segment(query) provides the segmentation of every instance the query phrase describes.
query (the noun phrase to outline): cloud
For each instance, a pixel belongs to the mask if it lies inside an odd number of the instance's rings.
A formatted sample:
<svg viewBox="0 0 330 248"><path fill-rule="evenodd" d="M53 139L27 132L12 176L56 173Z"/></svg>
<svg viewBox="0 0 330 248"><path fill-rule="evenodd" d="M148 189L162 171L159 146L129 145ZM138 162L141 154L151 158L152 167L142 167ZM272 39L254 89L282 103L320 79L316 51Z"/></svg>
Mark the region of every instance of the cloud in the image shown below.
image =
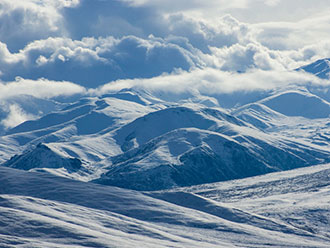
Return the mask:
<svg viewBox="0 0 330 248"><path fill-rule="evenodd" d="M238 29L237 25L231 28L221 16L228 14L246 22L257 23L263 22L257 27L265 31L258 37L273 48L285 47L286 37L290 38L288 45L299 44L306 42L321 33L328 36L328 21L330 8L327 0L310 1L304 0L299 0L299 6L293 1L267 0L268 1L252 0L207 0L203 1L191 0L166 1L160 0L117 0L113 1L107 0L29 0L21 1L1 0L0 23L0 40L7 45L10 51L15 52L23 48L30 42L51 37L66 37L75 40L81 40L85 37L106 37L111 36L118 38L130 35L145 39L150 35L166 39L169 35L182 36L188 39L191 44L205 52L208 45L214 46L216 42L222 45L232 45L238 37L230 34L230 30ZM253 25L241 24L241 37L247 36L246 27L252 30ZM305 32L308 39L300 39Z"/></svg>
<svg viewBox="0 0 330 248"><path fill-rule="evenodd" d="M314 1L306 0L293 1L273 0L206 0L202 1L196 0L180 0L176 1L172 0L167 1L159 0L121 0L122 2L126 2L135 7L152 7L155 11L166 14L181 13L195 17L199 17L210 20L215 21L222 15L229 14L242 21L252 23L275 22L296 22L300 20L308 18L321 12L330 10L330 8L328 0L318 0Z"/></svg>
<svg viewBox="0 0 330 248"><path fill-rule="evenodd" d="M120 80L106 84L94 90L88 90L92 94L101 95L116 92L124 89L145 90L159 96L163 94L177 95L180 99L180 95L193 95L197 94L209 96L215 96L223 94L234 94L238 92L249 92L272 91L279 89L294 87L305 87L326 88L330 86L330 81L321 79L307 73L294 71L275 71L277 70L266 71L257 69L248 71L245 73L239 73L227 72L211 68L197 69L190 72L183 71L176 73L157 77L149 79Z"/></svg>
<svg viewBox="0 0 330 248"><path fill-rule="evenodd" d="M30 80L17 77L15 81L4 83L0 83L0 100L7 100L13 97L20 95L28 95L43 99L48 99L56 97L64 96L71 96L77 94L83 94L87 91L83 87L70 82L58 82L47 80L48 79Z"/></svg>
<svg viewBox="0 0 330 248"><path fill-rule="evenodd" d="M171 0L167 1L159 0L121 0L122 2L126 2L133 6L137 7L144 6L150 6L158 8L170 12L168 11L174 12L187 10L198 9L200 10L203 9L217 8L218 10L221 6L222 9L241 8L246 8L249 0L206 0L202 1L196 0L183 0L177 1Z"/></svg>
<svg viewBox="0 0 330 248"><path fill-rule="evenodd" d="M252 26L256 28L260 30L260 31L256 38L260 43L267 47L271 49L290 50L297 50L310 45L320 43L320 41L330 41L330 35L328 31L328 27L330 23L330 11L325 13L324 13L317 16L302 20L298 22L277 22L263 23L254 25Z"/></svg>
<svg viewBox="0 0 330 248"><path fill-rule="evenodd" d="M57 101L66 100L73 100L80 96L86 95L87 92L85 88L70 82L58 82L45 79L34 80L30 80L17 77L15 81L9 82L0 82L0 133L9 128L11 128L25 121L35 119L42 115L50 112L56 110L58 106L62 106Z"/></svg>
<svg viewBox="0 0 330 248"><path fill-rule="evenodd" d="M256 68L264 70L280 69L284 70L284 66L276 55L276 54L264 47L259 44L250 43L245 46L239 45L241 44L236 44L230 47L220 48L212 48L213 55L218 61L218 67L225 71L244 72L250 69Z"/></svg>
<svg viewBox="0 0 330 248"><path fill-rule="evenodd" d="M191 18L181 14L175 14L167 16L166 20L168 29L164 35L168 37L174 36L186 38L191 45L205 53L210 53L209 47L219 47L230 46L239 43L243 44L248 42L254 40L253 30L251 30L247 24L240 22L231 16L230 15L226 15L218 19L216 23L211 23L201 19L197 19Z"/></svg>
<svg viewBox="0 0 330 248"><path fill-rule="evenodd" d="M330 54L330 42L324 42L309 46L304 47L298 50L273 50L268 48L257 42L251 42L243 45L238 43L228 47L219 48L215 47L210 47L211 53L206 59L209 66L220 69L225 71L240 72L242 73L251 69L272 70L285 70L290 71L315 61L315 60L326 57Z"/></svg>
<svg viewBox="0 0 330 248"><path fill-rule="evenodd" d="M168 75L164 75L149 79L142 79L120 80L102 86L96 89L90 89L89 94L98 96L110 93L115 93L122 90L131 90L144 93L147 92L147 97L149 94L167 102L174 102L183 104L185 102L200 102L206 99L212 99L211 107L216 105L226 108L231 108L243 105L260 100L278 91L289 90L294 89L307 90L329 101L330 97L329 93L330 81L321 79L313 75L307 73L294 71L280 71L274 70L266 71L258 69L250 70L244 73L227 72L211 68L205 68L203 69L196 69L190 72L183 71Z"/></svg>
<svg viewBox="0 0 330 248"><path fill-rule="evenodd" d="M82 0L79 5L74 8L66 8L61 12L64 20L65 26L69 33L71 38L78 41L84 37L104 37L111 36L118 38L129 35L145 38L152 34L156 36L161 36L162 31L167 28L163 20L163 14L156 8L148 6L139 6L138 8L130 6L128 3L118 0Z"/></svg>
<svg viewBox="0 0 330 248"><path fill-rule="evenodd" d="M3 104L5 105L1 106L6 108L5 111L9 113L8 114L5 119L2 119L0 123L6 129L14 127L28 120L31 120L36 118L36 116L29 114L25 112L21 109L19 105L14 104L8 105L10 106Z"/></svg>
<svg viewBox="0 0 330 248"><path fill-rule="evenodd" d="M2 73L1 78L5 81L12 81L17 75L24 78L37 79L43 77L53 80L63 80L70 81L92 88L110 81L127 78L148 78L158 76L164 73L170 73L178 69L188 71L195 68L211 67L234 71L241 71L258 66L269 67L269 51L260 47L254 37L254 30L247 25L238 21L229 15L220 18L218 23L212 24L205 21L193 19L180 14L166 16L167 29L160 38L153 35L143 38L131 35L118 38L111 36L95 38L91 37L78 40L60 37L34 41L16 53L11 53L5 43L0 43L0 51L1 55L0 64Z"/></svg>
<svg viewBox="0 0 330 248"><path fill-rule="evenodd" d="M88 87L94 87L107 82L121 78L150 77L157 76L163 73L169 73L176 69L181 69L188 70L194 67L202 66L203 62L198 56L199 51L195 49L184 40L180 40L176 38L167 39L157 38L151 36L146 39L139 38L134 36L126 36L118 40L113 37L101 38L85 38L81 40L72 40L68 38L50 38L33 42L28 45L17 53L10 53L4 44L0 44L0 52L3 56L0 59L1 70L3 71L1 78L6 81L11 81L17 76L33 79L37 79L43 77L53 80L65 80L75 82Z"/></svg>
<svg viewBox="0 0 330 248"><path fill-rule="evenodd" d="M26 0L22 1L2 0L0 2L0 40L8 45L11 51L17 51L26 45L30 42L38 39L47 38L50 36L62 36L66 34L66 30L63 24L63 17L61 13L63 8L71 8L75 7L79 4L79 0Z"/></svg>
<svg viewBox="0 0 330 248"><path fill-rule="evenodd" d="M272 6L274 6L278 5L281 1L282 0L267 0L265 1L266 5L274 7Z"/></svg>

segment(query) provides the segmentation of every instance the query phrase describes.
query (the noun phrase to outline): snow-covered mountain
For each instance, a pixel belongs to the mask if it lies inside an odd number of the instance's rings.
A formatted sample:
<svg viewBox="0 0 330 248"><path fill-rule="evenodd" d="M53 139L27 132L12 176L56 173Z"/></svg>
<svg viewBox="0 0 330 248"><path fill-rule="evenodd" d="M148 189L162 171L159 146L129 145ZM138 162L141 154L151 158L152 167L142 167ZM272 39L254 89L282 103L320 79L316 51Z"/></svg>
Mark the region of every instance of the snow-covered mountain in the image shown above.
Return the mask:
<svg viewBox="0 0 330 248"><path fill-rule="evenodd" d="M22 155L12 157L10 160L2 165L18 169L27 170L37 168L64 168L70 171L75 171L81 169L81 162L78 158L73 158L65 159L45 145L39 144L31 151L27 152Z"/></svg>
<svg viewBox="0 0 330 248"><path fill-rule="evenodd" d="M203 104L185 101L180 104L163 100L145 93L127 90L101 96L84 98L65 107L61 110L46 115L38 119L25 122L7 131L7 135L1 137L0 144L6 147L3 158L4 166L29 170L43 170L54 174L85 181L93 180L98 183L139 190L156 190L243 178L278 171L330 162L329 125L330 103L306 90L287 90L277 91L261 100L235 109L224 109L220 107L208 107ZM72 166L72 161L80 162L78 167Z"/></svg>
<svg viewBox="0 0 330 248"><path fill-rule="evenodd" d="M305 143L303 144L309 143L308 146L312 147L315 145L320 146L326 149L330 150L330 125L329 121L330 107L329 103L325 100L309 92L305 90L284 91L280 93L276 93L272 96L266 98L262 100L249 104L243 106L233 110L232 114L237 117L267 133L280 137L284 136Z"/></svg>
<svg viewBox="0 0 330 248"><path fill-rule="evenodd" d="M325 149L313 148L287 140L283 140L269 136L257 130L251 130L245 127L241 130L237 127L225 126L219 127L218 132L209 130L194 128L179 128L153 139L141 146L101 162L104 166L105 173L94 182L139 190L153 190L215 182L241 178L268 173L274 171L286 170L330 161L330 153ZM270 142L264 141L268 139L275 139Z"/></svg>
<svg viewBox="0 0 330 248"><path fill-rule="evenodd" d="M299 70L303 70L309 73L311 73L321 78L325 79L329 79L330 77L330 59L328 58L324 59L321 59L314 62L308 65L299 68Z"/></svg>
<svg viewBox="0 0 330 248"><path fill-rule="evenodd" d="M324 100L319 97L308 92L298 91L286 91L272 96L265 99L260 102L275 111L288 116L299 116L311 119L326 118L330 117L330 103Z"/></svg>
<svg viewBox="0 0 330 248"><path fill-rule="evenodd" d="M0 146L5 147L0 151L5 151L0 158L3 161L8 160L8 156L13 155L10 148L16 148L16 152L21 152L30 147L43 143L47 144L65 155L88 161L100 160L114 153L118 153L115 148L106 146L108 138L106 135L110 130L115 129L140 116L153 111L152 107L139 104L134 101L106 96L101 98L95 97L90 97L84 98L65 107L60 110L51 113L34 120L27 121L7 131L6 135L0 137ZM123 94L117 94L118 97ZM159 105L154 107L158 109Z"/></svg>

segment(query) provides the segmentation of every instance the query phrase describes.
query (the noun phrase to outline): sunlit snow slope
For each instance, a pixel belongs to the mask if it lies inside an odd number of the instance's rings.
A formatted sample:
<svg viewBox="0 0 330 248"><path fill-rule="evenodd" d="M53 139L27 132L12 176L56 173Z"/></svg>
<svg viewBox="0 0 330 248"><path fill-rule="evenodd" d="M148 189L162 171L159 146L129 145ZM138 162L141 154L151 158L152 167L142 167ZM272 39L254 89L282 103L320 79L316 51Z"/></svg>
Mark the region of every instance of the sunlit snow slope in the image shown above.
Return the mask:
<svg viewBox="0 0 330 248"><path fill-rule="evenodd" d="M0 241L1 247L204 247L328 247L330 240L328 229L329 221L330 186L329 181L330 165L328 164L280 173L229 182L203 185L167 191L143 193L113 187L75 181L55 176L0 167Z"/></svg>
<svg viewBox="0 0 330 248"><path fill-rule="evenodd" d="M299 68L309 73L315 74L317 76L321 78L328 79L329 79L330 75L330 59L320 59L313 63Z"/></svg>

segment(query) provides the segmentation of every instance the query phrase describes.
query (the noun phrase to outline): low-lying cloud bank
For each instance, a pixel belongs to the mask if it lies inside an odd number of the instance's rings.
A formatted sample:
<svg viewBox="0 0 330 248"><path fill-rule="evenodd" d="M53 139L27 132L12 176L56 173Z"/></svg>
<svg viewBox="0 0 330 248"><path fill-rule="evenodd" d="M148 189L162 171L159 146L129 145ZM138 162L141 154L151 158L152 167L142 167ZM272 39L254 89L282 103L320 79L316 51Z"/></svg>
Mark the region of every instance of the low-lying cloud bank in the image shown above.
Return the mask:
<svg viewBox="0 0 330 248"><path fill-rule="evenodd" d="M44 78L33 80L17 77L15 81L3 83L5 82L0 83L0 101L11 99L19 95L27 95L42 99L52 99L60 97L71 97L76 95L85 96L99 96L110 93L114 93L126 89L130 89L143 92L146 91L154 94L167 93L175 95L183 95L187 93L195 93L208 96L223 94L234 94L238 92L271 91L293 87L322 88L327 89L330 85L330 80L322 79L311 74L300 71L272 70L267 71L258 69L253 69L242 73L223 71L212 68L197 68L190 71L179 70L172 73L164 73L160 76L149 78L125 79L112 81L96 88L87 88L71 82L65 81L52 81Z"/></svg>
<svg viewBox="0 0 330 248"><path fill-rule="evenodd" d="M61 97L70 96L78 94L82 95L85 94L86 90L85 88L79 85L69 82L61 82L51 81L46 79L32 80L17 77L15 81L11 82L1 83L0 81L0 101L2 101L14 97L18 95L29 95L38 98L48 99L57 97Z"/></svg>
<svg viewBox="0 0 330 248"><path fill-rule="evenodd" d="M271 92L293 88L307 88L311 90L323 90L325 93L329 91L330 81L322 79L310 74L300 71L266 71L258 69L254 69L243 73L227 72L211 68L205 69L196 69L189 72L183 71L171 74L166 74L149 79L120 80L106 84L96 89L90 89L88 92L93 95L100 95L117 92L126 89L132 89L138 91L146 91L158 96L167 94L172 96L176 95L180 101L180 97L199 95L209 96L226 95L245 94L265 92Z"/></svg>

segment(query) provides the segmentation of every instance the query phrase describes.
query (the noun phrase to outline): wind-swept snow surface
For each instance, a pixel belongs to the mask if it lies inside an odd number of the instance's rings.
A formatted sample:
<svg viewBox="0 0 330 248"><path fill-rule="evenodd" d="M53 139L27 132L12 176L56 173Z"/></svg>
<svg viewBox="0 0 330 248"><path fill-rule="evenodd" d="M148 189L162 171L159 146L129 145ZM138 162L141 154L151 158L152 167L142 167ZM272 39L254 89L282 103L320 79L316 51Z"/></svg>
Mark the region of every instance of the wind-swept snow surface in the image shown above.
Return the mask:
<svg viewBox="0 0 330 248"><path fill-rule="evenodd" d="M330 164L280 173L229 182L203 185L167 191L144 193L113 187L75 181L55 176L0 167L0 213L1 217L0 236L1 247L200 247L328 247L330 240L328 225L329 221L330 186L329 182Z"/></svg>

